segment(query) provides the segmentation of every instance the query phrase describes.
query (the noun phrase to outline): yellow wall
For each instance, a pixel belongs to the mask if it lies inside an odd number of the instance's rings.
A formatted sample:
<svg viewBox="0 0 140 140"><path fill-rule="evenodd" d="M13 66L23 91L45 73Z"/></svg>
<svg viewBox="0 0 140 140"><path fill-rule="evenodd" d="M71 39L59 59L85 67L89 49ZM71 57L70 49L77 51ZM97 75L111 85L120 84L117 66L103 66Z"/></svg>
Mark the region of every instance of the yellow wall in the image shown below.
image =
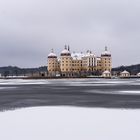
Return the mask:
<svg viewBox="0 0 140 140"><path fill-rule="evenodd" d="M72 72L72 57L70 56L61 56L60 61L60 66L61 72Z"/></svg>
<svg viewBox="0 0 140 140"><path fill-rule="evenodd" d="M101 57L101 70L103 71L107 71L105 70L111 71L112 67L112 61L111 57Z"/></svg>

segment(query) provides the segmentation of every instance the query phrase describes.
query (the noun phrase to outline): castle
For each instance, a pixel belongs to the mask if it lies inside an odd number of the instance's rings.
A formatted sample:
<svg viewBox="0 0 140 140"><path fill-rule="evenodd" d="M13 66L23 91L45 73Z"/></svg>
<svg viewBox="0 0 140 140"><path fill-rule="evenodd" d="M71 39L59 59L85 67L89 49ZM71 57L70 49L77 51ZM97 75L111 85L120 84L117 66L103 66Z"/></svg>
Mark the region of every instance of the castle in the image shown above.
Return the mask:
<svg viewBox="0 0 140 140"><path fill-rule="evenodd" d="M65 47L63 51L61 53L59 59L52 49L51 53L48 56L48 75L51 77L55 77L59 75L59 76L64 77L76 77L94 75L98 76L100 75L104 75L108 78L111 74L112 64L112 59L111 54L108 50L106 46L105 48L105 51L102 53L100 57L98 57L89 50L85 53L74 53L76 52L71 53L70 51L70 47L65 45Z"/></svg>

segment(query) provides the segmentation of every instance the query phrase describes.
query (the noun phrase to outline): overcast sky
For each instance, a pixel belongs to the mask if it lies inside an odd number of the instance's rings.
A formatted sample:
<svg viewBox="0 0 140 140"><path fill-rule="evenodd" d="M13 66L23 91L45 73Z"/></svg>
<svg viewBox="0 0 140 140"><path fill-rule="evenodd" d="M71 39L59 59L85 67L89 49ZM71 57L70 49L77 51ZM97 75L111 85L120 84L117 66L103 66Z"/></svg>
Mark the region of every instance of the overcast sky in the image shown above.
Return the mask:
<svg viewBox="0 0 140 140"><path fill-rule="evenodd" d="M65 44L69 44L72 51L84 52L88 49L92 50L96 55L100 55L100 54L104 49L105 45L107 45L112 54L113 62L113 66L126 65L131 64L135 64L140 63L140 0L4 0L0 2L0 66L15 65L21 67L36 67L44 65L47 65L47 55L53 47L58 56L63 49Z"/></svg>

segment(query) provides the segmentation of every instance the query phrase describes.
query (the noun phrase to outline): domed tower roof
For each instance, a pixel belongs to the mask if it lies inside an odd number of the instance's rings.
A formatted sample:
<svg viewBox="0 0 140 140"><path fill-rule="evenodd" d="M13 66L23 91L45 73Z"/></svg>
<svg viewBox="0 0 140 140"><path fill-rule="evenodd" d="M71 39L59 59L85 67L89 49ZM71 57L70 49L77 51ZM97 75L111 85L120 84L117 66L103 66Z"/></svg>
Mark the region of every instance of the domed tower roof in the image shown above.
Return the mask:
<svg viewBox="0 0 140 140"><path fill-rule="evenodd" d="M108 50L107 46L105 46L105 51L100 55L103 56L111 57L111 54Z"/></svg>
<svg viewBox="0 0 140 140"><path fill-rule="evenodd" d="M69 49L69 45L67 49L67 47L66 44L65 47L63 51L61 52L61 56L71 56L70 50Z"/></svg>
<svg viewBox="0 0 140 140"><path fill-rule="evenodd" d="M57 56L54 52L52 48L50 55L49 53L48 58L57 58Z"/></svg>

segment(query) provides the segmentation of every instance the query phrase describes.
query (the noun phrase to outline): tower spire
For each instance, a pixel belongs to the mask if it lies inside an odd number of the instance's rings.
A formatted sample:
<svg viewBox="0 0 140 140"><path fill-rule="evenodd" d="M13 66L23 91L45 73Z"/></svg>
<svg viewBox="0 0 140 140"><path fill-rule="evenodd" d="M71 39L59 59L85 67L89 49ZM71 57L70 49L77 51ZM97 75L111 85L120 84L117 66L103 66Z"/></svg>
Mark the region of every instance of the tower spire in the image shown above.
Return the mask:
<svg viewBox="0 0 140 140"><path fill-rule="evenodd" d="M51 52L52 53L54 53L54 49L52 47Z"/></svg>
<svg viewBox="0 0 140 140"><path fill-rule="evenodd" d="M105 51L109 50L108 49L107 45L106 47L105 45Z"/></svg>
<svg viewBox="0 0 140 140"><path fill-rule="evenodd" d="M70 46L68 44L68 51L70 51Z"/></svg>
<svg viewBox="0 0 140 140"><path fill-rule="evenodd" d="M67 46L66 44L64 48L67 50Z"/></svg>

